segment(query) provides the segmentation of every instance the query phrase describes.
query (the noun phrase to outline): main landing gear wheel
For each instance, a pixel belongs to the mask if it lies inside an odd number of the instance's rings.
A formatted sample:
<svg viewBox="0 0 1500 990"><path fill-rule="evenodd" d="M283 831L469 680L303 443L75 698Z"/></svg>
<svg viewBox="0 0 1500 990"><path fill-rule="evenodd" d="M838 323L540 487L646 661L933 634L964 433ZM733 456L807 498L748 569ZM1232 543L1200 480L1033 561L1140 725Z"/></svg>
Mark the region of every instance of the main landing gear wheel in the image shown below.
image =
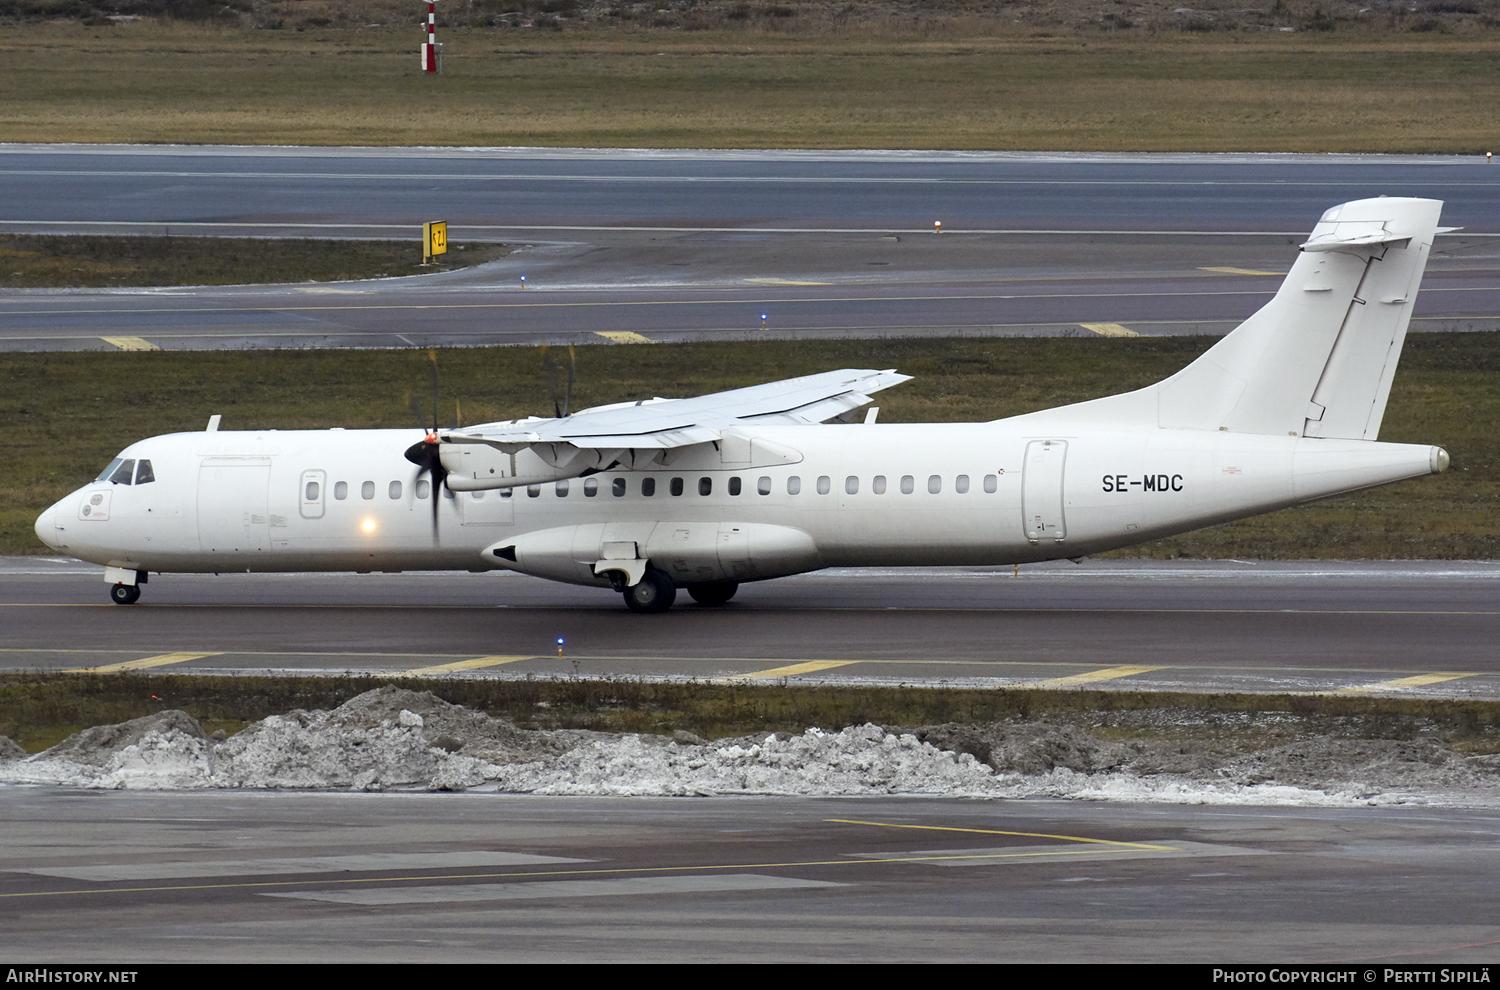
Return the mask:
<svg viewBox="0 0 1500 990"><path fill-rule="evenodd" d="M116 584L111 587L110 594L113 603L125 605L133 604L139 600L141 592L139 587L122 584Z"/></svg>
<svg viewBox="0 0 1500 990"><path fill-rule="evenodd" d="M658 613L666 611L673 604L676 594L676 584L670 575L658 569L648 569L639 583L624 590L624 602L631 611L639 613Z"/></svg>
<svg viewBox="0 0 1500 990"><path fill-rule="evenodd" d="M701 605L713 606L725 604L736 594L739 584L735 582L717 582L687 585L686 589L691 597Z"/></svg>

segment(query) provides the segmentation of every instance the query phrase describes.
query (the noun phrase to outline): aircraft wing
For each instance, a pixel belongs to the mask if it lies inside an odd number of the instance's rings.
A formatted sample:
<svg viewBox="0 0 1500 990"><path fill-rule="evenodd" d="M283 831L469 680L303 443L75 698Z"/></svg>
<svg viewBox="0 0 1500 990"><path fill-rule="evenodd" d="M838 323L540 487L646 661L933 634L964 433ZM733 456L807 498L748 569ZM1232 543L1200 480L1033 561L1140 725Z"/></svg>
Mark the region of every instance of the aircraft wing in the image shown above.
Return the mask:
<svg viewBox="0 0 1500 990"><path fill-rule="evenodd" d="M443 433L445 442L484 443L510 451L541 444L567 444L584 449L667 449L718 440L724 431L738 426L815 424L829 420L872 401L870 394L911 379L890 369L882 371L846 369L684 399L655 399L597 407L562 418L525 420L487 424Z"/></svg>

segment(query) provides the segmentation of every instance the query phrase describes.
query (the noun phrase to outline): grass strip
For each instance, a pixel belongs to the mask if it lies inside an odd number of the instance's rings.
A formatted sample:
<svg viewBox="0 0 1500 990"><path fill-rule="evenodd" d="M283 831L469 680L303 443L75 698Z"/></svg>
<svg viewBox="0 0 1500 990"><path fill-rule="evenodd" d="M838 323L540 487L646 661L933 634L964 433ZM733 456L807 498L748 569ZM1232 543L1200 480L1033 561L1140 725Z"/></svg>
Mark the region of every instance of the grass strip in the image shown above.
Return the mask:
<svg viewBox="0 0 1500 990"><path fill-rule="evenodd" d="M227 430L416 427L404 396L431 392L426 350L312 351L3 353L0 365L0 554L48 553L32 532L35 518L52 501L89 480L125 445L151 435L198 430L217 412ZM882 422L957 422L989 420L1141 387L1178 371L1218 339L1209 337L1079 338L717 341L637 347L603 344L578 347L577 407L661 395L688 396L843 367L894 367L916 378L879 396ZM1382 428L1381 440L1443 445L1454 458L1450 472L1318 502L1124 550L1120 556L1288 559L1492 559L1500 555L1500 403L1500 334L1496 333L1410 334ZM518 348L440 350L444 423L461 408L463 423L551 413L546 380L536 351Z"/></svg>
<svg viewBox="0 0 1500 990"><path fill-rule="evenodd" d="M127 287L252 284L336 281L417 275L468 267L503 257L510 250L501 244L453 245L437 266L423 266L420 228L414 227L412 239L403 241L143 236L35 235L0 234L0 288Z"/></svg>
<svg viewBox="0 0 1500 990"><path fill-rule="evenodd" d="M54 22L0 27L0 123L7 141L339 145L554 146L689 148L849 148L1115 151L1416 152L1478 154L1500 147L1500 33L1490 28L1460 32L1044 32L877 35L818 32L652 30L637 23L621 30L533 31L445 27L443 75L420 73L414 31L320 27L287 31L144 22L114 29Z"/></svg>
<svg viewBox="0 0 1500 990"><path fill-rule="evenodd" d="M9 672L0 675L0 732L36 753L87 727L116 723L170 709L181 709L199 720L209 733L222 728L229 735L260 719L296 709L331 709L366 691L388 685L431 692L446 701L514 721L521 727L663 734L683 730L711 739L765 732L801 732L812 726L831 731L867 723L891 726L1039 721L1076 724L1109 739L1240 734L1242 743L1272 746L1309 733L1359 738L1409 739L1427 733L1468 752L1491 752L1500 747L1500 702L1322 695L891 687L646 681L630 679L459 679L273 675L261 677L179 674L70 674Z"/></svg>

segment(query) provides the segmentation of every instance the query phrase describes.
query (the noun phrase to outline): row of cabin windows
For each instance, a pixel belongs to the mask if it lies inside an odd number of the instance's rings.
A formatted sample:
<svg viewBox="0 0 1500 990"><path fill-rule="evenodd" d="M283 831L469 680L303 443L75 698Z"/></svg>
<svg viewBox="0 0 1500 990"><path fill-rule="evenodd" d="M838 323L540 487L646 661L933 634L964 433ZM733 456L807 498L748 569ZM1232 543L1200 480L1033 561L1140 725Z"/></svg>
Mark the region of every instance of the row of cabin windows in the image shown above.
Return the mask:
<svg viewBox="0 0 1500 990"><path fill-rule="evenodd" d="M154 482L155 478L151 462L148 458L139 460L116 458L101 472L95 481L107 481L115 484L132 485L132 477L136 485Z"/></svg>
<svg viewBox="0 0 1500 990"><path fill-rule="evenodd" d="M639 493L645 498L657 495L657 480L654 476L640 479ZM685 485L683 477L674 477L668 480L667 491L673 497L684 495ZM913 494L917 488L914 476L906 475L899 478L898 489L903 494ZM870 490L877 495L885 494L889 488L886 476L878 475L871 480ZM627 480L617 476L610 483L611 495L622 498L627 492ZM943 489L943 477L931 474L925 484L929 494L939 494ZM705 476L698 479L696 489L700 496L712 495L714 479ZM819 496L830 494L832 486L831 476L819 476L814 485ZM583 480L584 497L596 497L599 490L599 479L591 477ZM958 495L970 491L970 476L962 474L955 477L953 486ZM847 476L844 482L844 493L857 495L862 485L858 476ZM314 502L320 498L320 484L310 480L305 487L305 501ZM800 475L786 478L786 492L790 495L801 494L802 482ZM771 476L757 478L756 492L763 496L771 494L773 486ZM416 499L427 499L431 493L428 480L417 480L414 492ZM346 500L349 494L348 482L339 481L332 486L335 500ZM983 491L994 494L998 488L997 475L987 474L982 478ZM742 494L742 478L735 476L728 479L727 489L730 497ZM403 482L390 481L387 490L388 499L399 500L403 493ZM360 489L361 499L375 499L376 482L364 481ZM556 497L568 497L571 488L569 479L554 483ZM144 479L138 474L136 484L155 479L150 474L150 461L142 461ZM533 485L526 488L528 498L540 497L541 485ZM511 498L511 490L501 490L499 498ZM484 497L481 491L470 494L476 500ZM445 489L443 497L452 498L454 493ZM124 484L130 484L128 472Z"/></svg>
<svg viewBox="0 0 1500 990"><path fill-rule="evenodd" d="M643 498L657 495L657 479L653 477L640 478L639 493ZM611 495L622 498L627 492L627 479L617 476L610 483ZM673 477L668 481L667 492L674 497L683 495L685 488L683 477ZM912 494L916 489L915 476L907 475L899 478L898 487L901 494ZM969 493L971 481L968 475L961 474L954 478L953 487L958 494ZM888 487L887 476L877 475L871 481L871 491L878 495L887 493ZM844 482L844 493L851 495L858 494L862 485L858 476L847 476ZM943 478L939 475L930 475L926 482L927 493L938 494L943 490ZM786 478L786 493L797 496L802 491L802 480L799 475ZM764 476L757 479L756 492L763 496L771 494L773 486L772 477ZM815 485L818 495L828 495L832 489L832 479L828 476L818 476ZM598 478L586 478L583 483L584 497L596 497L599 490ZM705 476L698 479L696 488L700 496L712 495L713 479ZM989 473L981 479L985 493L995 493L998 489L998 476ZM735 476L728 479L727 489L730 496L739 496L742 492L742 478ZM569 480L555 482L556 497L567 497L570 491ZM541 485L527 486L527 497L535 498L541 495Z"/></svg>

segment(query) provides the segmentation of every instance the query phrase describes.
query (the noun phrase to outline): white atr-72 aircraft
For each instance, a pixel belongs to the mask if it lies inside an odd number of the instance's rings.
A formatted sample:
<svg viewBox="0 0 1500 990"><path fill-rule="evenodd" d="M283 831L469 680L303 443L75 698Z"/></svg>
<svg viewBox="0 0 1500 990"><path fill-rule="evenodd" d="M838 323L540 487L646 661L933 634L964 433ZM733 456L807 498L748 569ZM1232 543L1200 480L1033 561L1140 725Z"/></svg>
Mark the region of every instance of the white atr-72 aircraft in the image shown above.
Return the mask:
<svg viewBox="0 0 1500 990"><path fill-rule="evenodd" d="M134 603L149 572L485 570L498 568L621 592L630 610L656 613L670 607L680 586L703 605L727 602L740 584L833 566L990 565L1079 557L1346 492L1445 470L1450 458L1440 447L1376 442L1422 273L1437 230L1440 201L1380 197L1336 206L1323 215L1273 300L1186 368L1145 389L987 423L906 425L844 422L877 391L908 379L892 371L844 370L693 398L619 403L552 418L533 418L416 435L414 430L220 432L216 415L206 431L153 437L128 446L94 481L47 508L35 524L38 537L55 549L102 565L114 602Z"/></svg>

